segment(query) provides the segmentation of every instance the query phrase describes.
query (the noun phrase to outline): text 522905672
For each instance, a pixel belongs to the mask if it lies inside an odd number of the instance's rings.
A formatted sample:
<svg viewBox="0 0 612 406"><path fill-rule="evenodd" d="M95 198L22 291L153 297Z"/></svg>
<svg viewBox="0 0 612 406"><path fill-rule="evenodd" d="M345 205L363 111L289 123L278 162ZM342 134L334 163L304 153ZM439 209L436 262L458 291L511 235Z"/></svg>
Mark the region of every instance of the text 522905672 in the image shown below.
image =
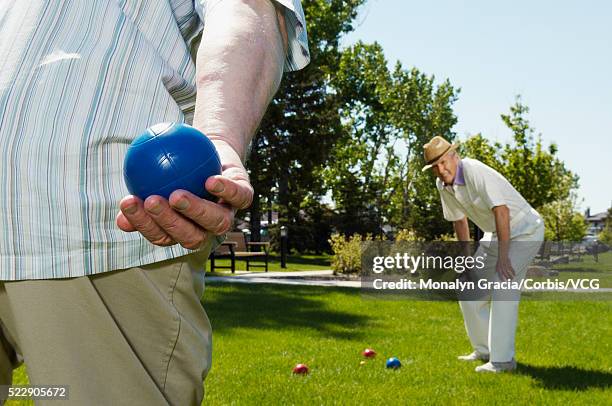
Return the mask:
<svg viewBox="0 0 612 406"><path fill-rule="evenodd" d="M64 385L17 385L13 386L7 385L0 385L0 400L15 399L35 399L58 400L68 400L68 387Z"/></svg>

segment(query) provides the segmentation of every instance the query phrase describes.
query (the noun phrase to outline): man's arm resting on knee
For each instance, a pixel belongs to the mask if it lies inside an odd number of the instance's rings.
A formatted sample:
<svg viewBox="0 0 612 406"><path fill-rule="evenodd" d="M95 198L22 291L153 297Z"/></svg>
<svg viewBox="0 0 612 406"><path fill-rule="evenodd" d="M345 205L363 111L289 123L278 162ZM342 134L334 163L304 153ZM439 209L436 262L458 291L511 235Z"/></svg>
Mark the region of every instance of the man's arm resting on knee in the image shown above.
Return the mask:
<svg viewBox="0 0 612 406"><path fill-rule="evenodd" d="M495 220L498 245L498 260L496 268L499 275L503 278L510 279L515 276L509 257L510 231L510 217L509 208L505 205L500 205L492 208Z"/></svg>
<svg viewBox="0 0 612 406"><path fill-rule="evenodd" d="M458 240L461 241L470 241L470 238L468 222L467 217L463 217L461 220L455 221L453 223L454 230Z"/></svg>
<svg viewBox="0 0 612 406"><path fill-rule="evenodd" d="M454 230L457 238L462 243L462 247L463 255L467 256L471 256L470 243L469 245L470 238L469 227L467 217L463 217L461 220L455 221L453 223Z"/></svg>

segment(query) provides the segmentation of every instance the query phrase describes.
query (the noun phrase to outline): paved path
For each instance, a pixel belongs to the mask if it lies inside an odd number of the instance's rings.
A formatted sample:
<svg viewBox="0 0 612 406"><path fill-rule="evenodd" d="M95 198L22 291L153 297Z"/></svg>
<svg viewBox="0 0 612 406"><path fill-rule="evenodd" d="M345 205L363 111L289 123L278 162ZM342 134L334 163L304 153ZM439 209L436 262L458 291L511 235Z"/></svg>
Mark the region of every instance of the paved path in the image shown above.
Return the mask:
<svg viewBox="0 0 612 406"><path fill-rule="evenodd" d="M290 285L329 286L338 287L349 287L358 288L362 286L360 280L337 280L330 278L333 274L333 270L324 270L322 271L277 272L259 272L241 273L239 272L232 276L206 276L206 281L216 282L239 283L266 283Z"/></svg>

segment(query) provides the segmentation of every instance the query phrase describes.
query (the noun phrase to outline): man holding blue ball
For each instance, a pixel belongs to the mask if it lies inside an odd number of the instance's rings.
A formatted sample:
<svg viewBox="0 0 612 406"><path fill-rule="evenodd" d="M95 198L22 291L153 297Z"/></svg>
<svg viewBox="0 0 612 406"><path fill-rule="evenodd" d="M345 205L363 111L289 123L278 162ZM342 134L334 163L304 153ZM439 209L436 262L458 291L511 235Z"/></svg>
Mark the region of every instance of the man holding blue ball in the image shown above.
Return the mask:
<svg viewBox="0 0 612 406"><path fill-rule="evenodd" d="M105 405L198 405L204 399L202 381L211 366L211 326L199 301L204 289L204 264L212 247L232 225L235 211L249 206L254 193L244 166L250 140L280 83L283 71L302 69L309 61L304 15L299 0L90 1L78 2L34 0L15 3L1 12L0 37L12 39L0 45L3 67L0 77L0 176L2 183L0 229L0 385L11 385L13 370L25 360L31 385L67 385L70 404ZM122 163L130 142L147 127L164 122L187 122L208 136L219 154L222 174L208 178L204 187L217 201L205 200L184 190L176 190L166 198L154 195L143 200L128 194L123 182ZM202 33L200 46L193 44Z"/></svg>

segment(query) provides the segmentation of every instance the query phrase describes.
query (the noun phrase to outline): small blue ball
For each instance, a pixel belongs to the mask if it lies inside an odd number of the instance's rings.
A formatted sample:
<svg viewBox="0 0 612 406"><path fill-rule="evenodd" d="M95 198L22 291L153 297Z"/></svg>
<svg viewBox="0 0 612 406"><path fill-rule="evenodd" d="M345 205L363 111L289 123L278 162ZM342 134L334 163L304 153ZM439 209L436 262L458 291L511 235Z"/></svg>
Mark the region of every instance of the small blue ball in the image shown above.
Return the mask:
<svg viewBox="0 0 612 406"><path fill-rule="evenodd" d="M219 156L213 144L203 133L191 126L180 123L160 123L149 128L132 142L125 156L123 172L126 185L130 193L137 196L143 200L152 195L158 195L168 199L171 193L178 189L186 190L202 198L214 201L216 198L206 191L204 185L208 177L221 174L221 165Z"/></svg>
<svg viewBox="0 0 612 406"><path fill-rule="evenodd" d="M396 369L401 367L401 363L399 359L395 357L390 357L392 358L388 358L386 362L386 368L389 368Z"/></svg>

